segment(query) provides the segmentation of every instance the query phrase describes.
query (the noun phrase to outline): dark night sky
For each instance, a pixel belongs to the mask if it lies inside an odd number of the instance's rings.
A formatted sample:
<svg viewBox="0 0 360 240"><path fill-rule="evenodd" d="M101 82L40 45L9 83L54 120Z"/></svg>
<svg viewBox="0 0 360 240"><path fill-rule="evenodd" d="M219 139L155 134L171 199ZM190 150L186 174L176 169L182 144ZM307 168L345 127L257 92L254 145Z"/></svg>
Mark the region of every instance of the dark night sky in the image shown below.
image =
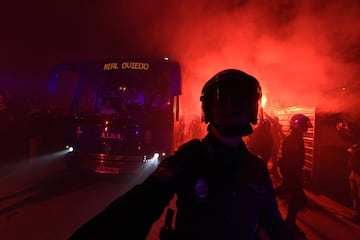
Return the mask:
<svg viewBox="0 0 360 240"><path fill-rule="evenodd" d="M189 101L184 104L185 110L190 113L200 111L191 106L199 104L198 97L202 86L214 73L225 68L235 67L254 75L261 81L264 92L270 102L279 102L286 105L315 105L325 102L330 110L344 107L344 101L337 101L346 99L349 107L358 106L358 94L354 94L354 89L359 90L360 66L360 0L281 0L277 1L257 0L198 0L151 0L99 0L87 1L71 0L55 1L47 0L23 1L2 2L0 18L1 25L0 88L22 90L45 89L48 72L53 65L60 62L78 60L95 60L109 57L157 55L164 56L180 61L184 77L183 94Z"/></svg>

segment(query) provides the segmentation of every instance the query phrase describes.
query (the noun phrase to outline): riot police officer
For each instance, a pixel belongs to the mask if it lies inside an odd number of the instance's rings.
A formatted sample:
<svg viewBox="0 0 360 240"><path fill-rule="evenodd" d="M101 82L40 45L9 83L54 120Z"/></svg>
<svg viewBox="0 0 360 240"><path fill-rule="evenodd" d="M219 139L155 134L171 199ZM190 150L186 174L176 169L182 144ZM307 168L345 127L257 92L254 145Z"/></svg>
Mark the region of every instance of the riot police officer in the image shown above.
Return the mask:
<svg viewBox="0 0 360 240"><path fill-rule="evenodd" d="M155 171L142 183L136 186L114 201L105 209L75 232L70 239L120 239L128 234L131 239L145 239L152 225L160 216L175 194L177 195L177 211L173 239L257 239L257 229L262 228L271 239L295 239L283 220L278 208L272 183L264 161L257 156L248 151L242 139L253 131L251 124L256 124L258 115L258 109L261 97L261 88L256 78L242 71L234 69L227 69L216 74L204 85L200 99L205 121L208 125L208 133L202 140L194 139L184 144L171 156L163 160Z"/></svg>
<svg viewBox="0 0 360 240"><path fill-rule="evenodd" d="M296 222L297 213L305 207L306 203L306 196L303 190L303 175L302 173L305 162L305 149L303 135L312 125L310 119L303 114L294 114L290 120L290 134L284 138L282 145L282 156L279 162L280 171L283 178L281 186L275 190L280 198L285 195L289 196L288 208L287 215L285 220L289 227L293 232L301 237L305 237L305 233L299 228Z"/></svg>

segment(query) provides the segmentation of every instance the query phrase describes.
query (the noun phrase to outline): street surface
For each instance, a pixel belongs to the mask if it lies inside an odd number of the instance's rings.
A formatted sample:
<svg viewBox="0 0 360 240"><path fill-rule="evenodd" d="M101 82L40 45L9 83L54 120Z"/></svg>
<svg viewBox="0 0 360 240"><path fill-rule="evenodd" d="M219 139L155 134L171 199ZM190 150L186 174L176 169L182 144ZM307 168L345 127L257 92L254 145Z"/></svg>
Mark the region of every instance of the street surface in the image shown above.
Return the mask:
<svg viewBox="0 0 360 240"><path fill-rule="evenodd" d="M143 178L119 177L77 175L70 172L61 159L51 160L25 161L16 165L0 168L0 182L1 186L0 193L0 239L9 240L66 240L73 231L104 208L108 204L135 184L142 181L149 173L144 173ZM360 239L360 226L346 220L341 216L350 214L350 210L323 196L306 191L310 202L306 209L299 214L298 224L307 235L307 239L314 240L328 240L332 239L353 240ZM165 213L154 225L146 240L153 240L158 239L158 235L165 218ZM285 203L279 201L279 205L282 215L286 213ZM175 198L169 206L175 209Z"/></svg>

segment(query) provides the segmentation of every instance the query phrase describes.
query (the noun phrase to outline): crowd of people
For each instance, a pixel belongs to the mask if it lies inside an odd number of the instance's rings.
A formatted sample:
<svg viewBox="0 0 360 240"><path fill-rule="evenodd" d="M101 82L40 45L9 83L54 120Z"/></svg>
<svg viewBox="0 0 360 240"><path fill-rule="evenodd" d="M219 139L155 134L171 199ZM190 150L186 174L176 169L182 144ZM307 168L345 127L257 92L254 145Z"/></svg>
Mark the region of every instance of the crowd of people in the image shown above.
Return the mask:
<svg viewBox="0 0 360 240"><path fill-rule="evenodd" d="M292 116L289 123L290 127L290 135L284 134L282 127L277 116L273 117L265 113L265 118L259 121L251 135L249 135L247 144L250 151L260 156L264 161L268 168L273 180L280 181L280 186L276 187L275 191L276 195L279 199L283 199L287 201L287 212L285 221L290 229L298 236L305 238L305 234L296 223L297 213L305 208L306 204L306 196L303 189L303 169L305 162L305 149L303 135L312 125L309 118L303 114L296 114Z"/></svg>
<svg viewBox="0 0 360 240"><path fill-rule="evenodd" d="M201 139L206 132L206 125L203 123L200 115L194 115L186 121L185 117L183 116L180 117L178 127L176 128L175 139L175 148L177 148L187 141L191 139Z"/></svg>

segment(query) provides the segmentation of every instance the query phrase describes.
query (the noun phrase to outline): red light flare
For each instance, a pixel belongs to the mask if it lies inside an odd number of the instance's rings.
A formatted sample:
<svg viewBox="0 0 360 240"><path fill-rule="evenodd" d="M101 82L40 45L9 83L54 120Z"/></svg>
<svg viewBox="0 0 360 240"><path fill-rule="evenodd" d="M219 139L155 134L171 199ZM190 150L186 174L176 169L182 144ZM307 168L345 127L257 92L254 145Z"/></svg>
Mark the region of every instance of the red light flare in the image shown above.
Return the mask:
<svg viewBox="0 0 360 240"><path fill-rule="evenodd" d="M354 87L360 77L359 64L360 60L359 47L360 31L359 4L357 0L297 1L280 0L276 1L255 0L251 1L228 0L171 1L155 0L150 2L145 0L123 1L103 1L95 0L85 6L71 2L58 5L55 12L51 4L42 4L40 8L31 8L31 3L21 13L15 15L8 11L10 24L5 30L4 46L10 43L16 47L5 49L6 63L10 59L19 61L12 68L22 70L30 68L37 69L44 69L52 63L70 59L92 59L106 56L143 55L167 55L170 59L180 61L184 80L183 86L182 111L190 116L201 113L199 97L203 84L217 72L226 68L238 68L252 74L260 80L264 92L268 97L268 104L295 105L314 105L325 102L330 110L359 105L359 99L348 94L346 98L346 105L334 97L333 89ZM16 4L9 2L12 10L18 10ZM27 44L18 44L21 39L27 39ZM18 28L22 31L12 31ZM37 55L40 59L34 59Z"/></svg>
<svg viewBox="0 0 360 240"><path fill-rule="evenodd" d="M172 40L170 49L174 51L172 58L179 59L182 65L184 81L183 85L182 108L184 113L192 115L201 113L199 97L203 84L217 72L226 68L238 68L258 78L262 86L263 93L268 97L268 102L265 107L273 105L288 106L300 105L305 106L316 106L321 105L328 111L336 111L343 110L345 105L349 110L359 103L359 98L354 94L347 94L337 92L345 86L353 88L360 76L358 68L360 57L351 53L352 51L359 52L356 42L360 39L360 34L355 33L360 26L360 20L357 16L360 6L352 1L345 1L345 5L340 1L331 1L320 5L310 2L279 1L278 5L269 3L262 6L258 4L248 3L241 5L235 5L231 8L225 4L218 4L217 11L212 11L216 6L205 8L212 14L208 15L198 7L199 2L188 11L181 11L185 6L179 7L179 15L183 14L181 24L177 25L176 21L171 23L179 27Z"/></svg>

